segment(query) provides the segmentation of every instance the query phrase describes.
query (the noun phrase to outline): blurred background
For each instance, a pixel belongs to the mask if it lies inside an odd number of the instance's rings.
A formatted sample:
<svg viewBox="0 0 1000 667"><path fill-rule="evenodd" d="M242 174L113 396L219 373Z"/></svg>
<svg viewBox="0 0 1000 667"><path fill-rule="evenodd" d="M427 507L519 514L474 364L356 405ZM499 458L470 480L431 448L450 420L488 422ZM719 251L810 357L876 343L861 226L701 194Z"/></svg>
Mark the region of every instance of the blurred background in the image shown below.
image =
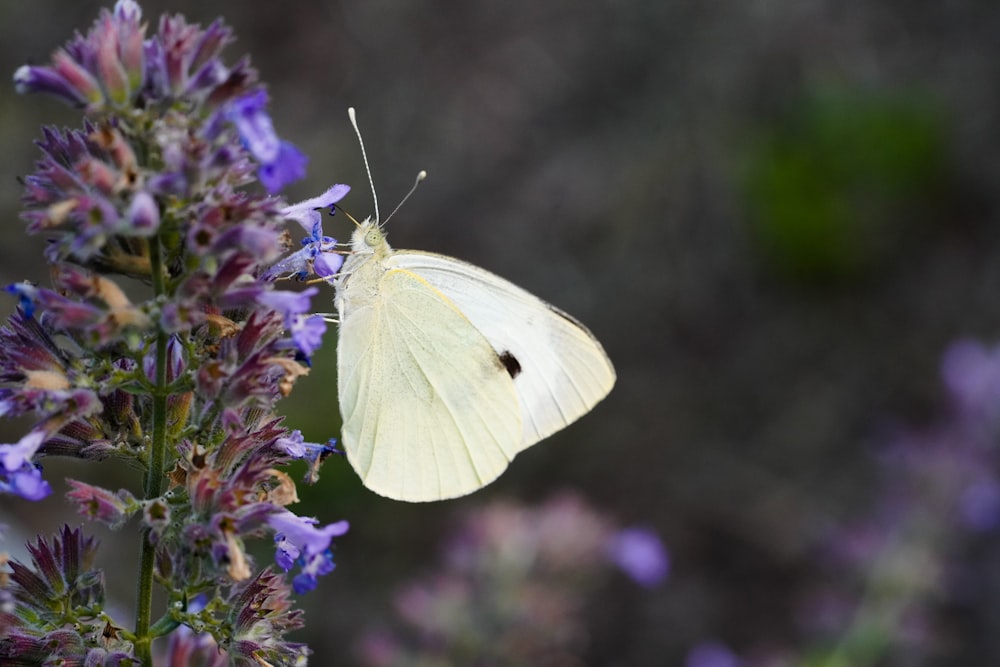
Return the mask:
<svg viewBox="0 0 1000 667"><path fill-rule="evenodd" d="M620 374L616 389L591 415L517 458L499 481L469 498L429 505L398 504L365 491L344 460L328 461L319 484L300 493L322 523L348 518L352 531L337 542L338 569L302 600L309 625L295 637L314 647L314 664L467 664L452 647L494 641L489 614L463 616L472 628L420 626L412 592L423 589L425 612L448 596L429 582L455 577L455 546L500 509L515 507L518 519L498 523L497 545L562 503L617 527L639 526L656 531L670 554L669 578L647 589L614 572L549 584L576 597L556 615L551 652L527 654L515 628L510 651L485 664L622 665L980 665L1000 662L1000 557L997 431L1000 416L1000 243L1000 6L984 0L847 0L487 2L148 0L140 4L151 23L167 10L204 25L221 15L237 32L227 62L248 52L270 90L275 128L310 156L309 177L285 191L290 202L312 196L338 181L355 186L343 206L359 218L371 212L371 198L346 108L356 106L384 217L424 168L430 176L388 226L392 245L450 254L497 272L578 317L600 338ZM40 123L78 125L78 114L45 97L18 97L10 84L0 90L0 281L46 280L38 238L26 239L18 216L19 176L31 171ZM86 30L105 2L0 2L0 72L42 62L76 30ZM333 330L311 373L283 405L289 423L315 442L338 434ZM11 551L20 535L78 523L59 493L58 479L102 474L132 485L133 472L55 461L46 469L58 492L41 504L0 500ZM127 623L134 535L96 531ZM528 576L511 584L512 624L539 624ZM15 441L27 425L4 423L0 441ZM326 232L346 239L347 221L338 217ZM469 605L503 593L494 586ZM489 559L488 547L465 556Z"/></svg>

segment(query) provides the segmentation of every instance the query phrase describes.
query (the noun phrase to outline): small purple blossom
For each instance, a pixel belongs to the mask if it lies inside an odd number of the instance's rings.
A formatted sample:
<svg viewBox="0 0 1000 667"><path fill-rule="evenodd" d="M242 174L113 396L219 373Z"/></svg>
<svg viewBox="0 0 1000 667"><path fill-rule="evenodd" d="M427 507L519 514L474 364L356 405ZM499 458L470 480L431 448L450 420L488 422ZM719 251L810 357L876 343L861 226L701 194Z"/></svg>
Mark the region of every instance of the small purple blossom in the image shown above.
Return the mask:
<svg viewBox="0 0 1000 667"><path fill-rule="evenodd" d="M1000 421L1000 346L989 348L979 342L968 340L963 340L951 345L945 354L942 363L942 374L944 383L959 410L966 414L986 416L989 427L996 427Z"/></svg>
<svg viewBox="0 0 1000 667"><path fill-rule="evenodd" d="M147 236L155 234L159 227L160 221L160 214L159 209L152 195L144 191L139 191L135 196L129 208L127 219L131 227L139 236Z"/></svg>
<svg viewBox="0 0 1000 667"><path fill-rule="evenodd" d="M46 436L44 432L35 430L24 436L15 444L0 444L0 463L7 472L12 472L21 469L25 463L29 462L44 441Z"/></svg>
<svg viewBox="0 0 1000 667"><path fill-rule="evenodd" d="M76 505L78 511L82 516L105 523L112 528L119 528L139 508L139 504L129 492L123 489L116 493L75 480L69 479L68 483L74 489L66 495L67 499Z"/></svg>
<svg viewBox="0 0 1000 667"><path fill-rule="evenodd" d="M317 520L298 516L286 510L269 516L268 523L275 531L276 554L275 559L279 567L287 571L298 561L302 566L301 572L295 579L293 584L297 593L301 594L315 587L317 577L330 572L334 569L330 547L331 540L346 533L349 526L348 521L339 521L320 528L316 528Z"/></svg>
<svg viewBox="0 0 1000 667"><path fill-rule="evenodd" d="M286 510L268 516L267 522L279 537L303 553L308 554L320 553L328 548L333 537L343 536L350 526L347 521L341 521L329 524L321 528L314 527L319 523L317 519L306 517L300 517Z"/></svg>
<svg viewBox="0 0 1000 667"><path fill-rule="evenodd" d="M327 325L323 318L318 315L305 316L300 314L294 318L290 329L294 345L306 358L310 358L321 345L323 336L326 331Z"/></svg>
<svg viewBox="0 0 1000 667"><path fill-rule="evenodd" d="M669 571L669 560L666 549L657 534L647 528L627 528L613 535L607 545L607 555L619 568L636 582L645 587L655 586L665 579Z"/></svg>
<svg viewBox="0 0 1000 667"><path fill-rule="evenodd" d="M50 485L41 476L41 471L35 464L25 462L21 468L12 471L0 472L0 492L8 493L19 496L27 500L34 501L40 500L51 494L52 490Z"/></svg>
<svg viewBox="0 0 1000 667"><path fill-rule="evenodd" d="M296 221L307 233L311 234L313 239L318 239L317 232L317 225L320 225L319 234L323 233L321 227L322 217L317 209L330 209L345 196L350 192L350 186L345 184L335 184L318 196L284 207L281 211L284 218Z"/></svg>
<svg viewBox="0 0 1000 667"><path fill-rule="evenodd" d="M266 91L257 90L233 101L230 108L229 117L236 127L245 146L260 164L259 175L262 183L267 191L273 193L280 191L285 185L300 179L304 176L307 159L292 143L279 139L274 129L272 120L265 110L268 101Z"/></svg>
<svg viewBox="0 0 1000 667"><path fill-rule="evenodd" d="M306 475L306 481L313 484L318 480L320 464L331 454L344 454L335 447L336 439L331 439L326 443L320 444L305 442L300 431L295 430L286 437L276 441L275 446L294 459L300 459L309 462L309 468Z"/></svg>
<svg viewBox="0 0 1000 667"><path fill-rule="evenodd" d="M311 298L320 291L315 287L310 287L299 292L291 291L268 291L260 293L257 298L258 303L281 313L286 319L286 327L291 323L287 319L292 316L302 314L308 311L311 305Z"/></svg>
<svg viewBox="0 0 1000 667"><path fill-rule="evenodd" d="M301 595L315 589L318 584L318 578L332 572L335 568L331 550L327 549L321 553L311 554L305 557L300 574L296 575L293 580L293 589L296 593Z"/></svg>
<svg viewBox="0 0 1000 667"><path fill-rule="evenodd" d="M279 261L269 268L265 275L271 278L290 276L302 279L314 273L321 278L326 278L335 274L343 264L343 255L337 252L337 240L323 234L322 217L318 209L330 209L331 213L335 210L334 205L350 191L350 186L338 184L329 188L320 195L283 208L281 212L286 219L296 221L310 235L302 240L303 248Z"/></svg>
<svg viewBox="0 0 1000 667"><path fill-rule="evenodd" d="M260 291L256 296L256 301L263 306L276 310L283 315L285 327L291 334L293 345L308 359L322 343L322 337L326 330L326 324L321 317L316 315L306 316L305 313L311 308L311 297L318 293L318 288L310 287L299 292L274 290L268 291Z"/></svg>
<svg viewBox="0 0 1000 667"><path fill-rule="evenodd" d="M39 92L56 96L75 106L82 106L90 100L61 73L53 68L24 65L17 69L14 75L15 88L18 93ZM96 91L96 84L91 88Z"/></svg>

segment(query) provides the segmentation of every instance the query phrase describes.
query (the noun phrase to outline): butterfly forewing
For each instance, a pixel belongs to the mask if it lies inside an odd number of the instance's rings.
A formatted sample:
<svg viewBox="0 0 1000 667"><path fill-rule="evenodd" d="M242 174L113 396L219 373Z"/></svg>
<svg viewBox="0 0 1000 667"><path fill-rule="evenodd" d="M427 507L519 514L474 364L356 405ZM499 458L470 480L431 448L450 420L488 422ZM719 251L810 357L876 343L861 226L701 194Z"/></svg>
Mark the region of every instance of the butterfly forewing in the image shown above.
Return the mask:
<svg viewBox="0 0 1000 667"><path fill-rule="evenodd" d="M498 476L521 447L523 429L521 411L510 372L487 339L467 317L437 289L412 271L389 269L376 278L377 297L356 308L341 322L338 346L339 397L343 418L342 441L350 461L368 487L384 496L411 501L428 501L463 495L481 487ZM349 282L345 296L350 300Z"/></svg>

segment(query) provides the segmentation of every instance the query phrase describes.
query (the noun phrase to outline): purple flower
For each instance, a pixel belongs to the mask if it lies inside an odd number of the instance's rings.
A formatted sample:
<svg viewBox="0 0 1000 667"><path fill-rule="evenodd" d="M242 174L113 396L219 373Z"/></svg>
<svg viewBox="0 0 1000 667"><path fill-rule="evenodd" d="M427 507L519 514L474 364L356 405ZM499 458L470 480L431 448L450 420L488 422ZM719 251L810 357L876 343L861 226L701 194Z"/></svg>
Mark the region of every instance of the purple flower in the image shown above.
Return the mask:
<svg viewBox="0 0 1000 667"><path fill-rule="evenodd" d="M324 444L305 442L300 431L294 430L287 437L279 438L275 443L278 448L293 458L307 461L310 465L306 475L306 480L310 483L315 483L319 476L319 467L330 454L343 454L335 446L335 440L331 439Z"/></svg>
<svg viewBox="0 0 1000 667"><path fill-rule="evenodd" d="M134 497L126 490L122 490L115 494L105 489L69 479L68 483L74 489L66 495L67 499L75 504L79 513L87 518L100 521L114 528L120 528L139 506Z"/></svg>
<svg viewBox="0 0 1000 667"><path fill-rule="evenodd" d="M696 646L689 651L685 661L685 667L738 667L741 663L738 657L723 644L716 642L705 642Z"/></svg>
<svg viewBox="0 0 1000 667"><path fill-rule="evenodd" d="M262 164L258 172L258 176L262 184L269 193L275 193L283 189L285 185L304 178L308 161L307 157L292 144L287 141L281 141L278 154L272 161Z"/></svg>
<svg viewBox="0 0 1000 667"><path fill-rule="evenodd" d="M299 292L289 291L260 291L254 296L257 303L275 310L283 315L285 328L291 333L293 344L306 358L310 357L322 344L322 337L326 330L326 325L321 316L305 316L304 313L310 309L312 296L318 293L318 288L311 287Z"/></svg>
<svg viewBox="0 0 1000 667"><path fill-rule="evenodd" d="M348 521L339 521L320 528L315 527L318 521L312 518L300 517L286 510L270 515L267 521L275 532L276 554L275 559L280 568L288 571L297 560L302 564L302 572L296 577L294 585L296 592L301 594L315 587L317 577L332 571L334 567L329 549L332 538L345 534L349 526Z"/></svg>
<svg viewBox="0 0 1000 667"><path fill-rule="evenodd" d="M184 371L186 367L184 346L176 336L171 336L167 342L166 375L167 384L174 382ZM143 359L143 371L147 379L151 382L156 382L156 362L155 353L152 349Z"/></svg>
<svg viewBox="0 0 1000 667"><path fill-rule="evenodd" d="M267 96L247 58L226 65L218 56L233 35L219 20L204 29L178 15L147 21L135 0L117 0L113 10L103 10L89 31L76 34L44 67L22 66L14 76L19 92L49 92L83 110L83 126L75 130L44 129L35 170L24 177L23 218L30 234L45 234L51 285L16 284L7 288L20 305L0 332L0 416L31 416L36 426L18 442L0 445L0 491L35 500L53 492L35 459L59 455L95 460L110 457L143 464L143 497L71 480L68 498L83 516L117 527L135 515L145 558L155 558L158 580L176 601L204 593L208 602L172 612L157 626L185 624L208 639L205 652L185 655L192 643L169 656L178 665L201 659L266 664L300 664L309 653L304 645L285 641L282 635L303 625L291 592L314 589L320 576L334 570L331 541L348 530L346 521L324 525L281 509L297 500L295 482L280 467L298 458L310 462L310 481L332 446L308 443L285 427L274 406L308 370L304 359L319 347L328 323L309 312L315 289L276 291L273 279L281 274L333 276L342 263L335 239L323 235L319 209L330 207L350 189L341 185L285 211L283 201L251 186L258 179L269 193L304 175L306 156L278 136L266 108ZM38 575L12 562L6 577L17 586L0 586L0 653L26 663L47 659L76 664L149 662L149 657L92 611L105 607L91 542L68 528L58 540L31 548ZM288 575L271 566L256 572L249 541L275 533L276 559ZM309 220L301 251L288 257L287 219ZM147 605L151 572L144 571L140 604ZM22 630L10 652L11 620ZM135 661L115 650L135 651Z"/></svg>
<svg viewBox="0 0 1000 667"><path fill-rule="evenodd" d="M19 93L38 92L52 94L75 106L84 106L88 101L87 97L64 76L53 68L45 67L24 65L17 69L14 75L15 90ZM96 90L96 81L92 89Z"/></svg>
<svg viewBox="0 0 1000 667"><path fill-rule="evenodd" d="M134 197L129 209L127 217L129 229L139 236L152 236L158 230L160 222L160 214L159 209L154 199L148 192L140 191Z"/></svg>
<svg viewBox="0 0 1000 667"><path fill-rule="evenodd" d="M629 528L620 531L613 536L606 547L608 557L626 574L645 588L655 586L665 579L669 571L669 559L665 548L659 537L651 530L644 528Z"/></svg>
<svg viewBox="0 0 1000 667"><path fill-rule="evenodd" d="M26 462L20 469L4 473L0 470L0 491L17 495L27 500L36 501L44 498L51 494L52 490L48 482L42 479L40 469L33 464Z"/></svg>
<svg viewBox="0 0 1000 667"><path fill-rule="evenodd" d="M274 129L272 120L265 110L268 96L264 90L258 89L232 101L229 112L229 117L236 127L245 146L260 164L258 175L266 190L271 193L279 191L287 184L300 179L305 175L306 157L290 143L279 139Z"/></svg>
<svg viewBox="0 0 1000 667"><path fill-rule="evenodd" d="M322 317L318 315L305 316L299 315L294 318L290 329L294 345L306 358L310 358L321 345L323 336L327 327L326 323Z"/></svg>
<svg viewBox="0 0 1000 667"><path fill-rule="evenodd" d="M318 277L325 278L335 274L343 264L344 259L336 250L337 244L336 239L323 235L321 226L318 222L314 228L312 234L302 240L303 248L272 265L264 274L265 279L273 279L283 276L293 277L299 279L304 279L311 274L315 273Z"/></svg>
<svg viewBox="0 0 1000 667"><path fill-rule="evenodd" d="M323 234L322 217L317 209L330 209L331 213L335 210L334 204L342 199L350 190L349 185L337 184L327 189L323 194L283 208L280 213L287 219L295 221L310 235L302 240L303 248L271 266L264 276L271 279L286 275L302 279L314 273L322 279L335 274L344 262L342 255L337 252L337 240Z"/></svg>
<svg viewBox="0 0 1000 667"><path fill-rule="evenodd" d="M351 188L345 184L337 184L332 186L320 195L288 206L281 210L282 215L287 219L293 220L300 224L306 232L312 234L314 239L316 238L316 227L321 224L322 218L316 209L323 209L330 208L348 194ZM323 230L319 229L320 235Z"/></svg>
<svg viewBox="0 0 1000 667"><path fill-rule="evenodd" d="M22 469L32 458L46 438L46 433L37 430L27 433L17 444L0 444L0 464L9 473Z"/></svg>
<svg viewBox="0 0 1000 667"><path fill-rule="evenodd" d="M315 527L318 522L316 518L300 517L289 511L284 510L268 517L268 523L278 536L297 550L295 558L299 551L306 554L320 553L328 548L333 537L343 536L350 526L347 521L339 521L320 528Z"/></svg>
<svg viewBox="0 0 1000 667"><path fill-rule="evenodd" d="M988 531L1000 524L1000 484L994 479L988 478L973 482L963 490L958 499L958 508L960 517L964 525L973 530L980 531Z"/></svg>
<svg viewBox="0 0 1000 667"><path fill-rule="evenodd" d="M318 577L328 574L335 569L335 564L332 557L332 552L328 549L323 552L305 557L301 572L293 580L293 590L298 594L303 594L315 589L318 584Z"/></svg>
<svg viewBox="0 0 1000 667"><path fill-rule="evenodd" d="M290 329L292 323L290 318L295 315L303 314L310 309L311 297L318 293L318 288L310 287L300 292L290 291L265 291L257 295L257 302L263 305L281 313L285 317L286 327Z"/></svg>
<svg viewBox="0 0 1000 667"><path fill-rule="evenodd" d="M104 9L86 36L77 35L65 48L54 53L52 67L25 66L18 69L14 78L16 89L19 93L40 92L52 94L76 106L86 106L93 111L100 110L108 104L119 108L129 105L142 87L145 69L144 26L141 22L141 10L134 0L118 0L112 13Z"/></svg>
<svg viewBox="0 0 1000 667"><path fill-rule="evenodd" d="M990 349L976 341L961 341L954 344L946 351L942 364L942 373L945 384L960 409L975 414L983 414L992 419L997 418L1000 404L1000 347Z"/></svg>

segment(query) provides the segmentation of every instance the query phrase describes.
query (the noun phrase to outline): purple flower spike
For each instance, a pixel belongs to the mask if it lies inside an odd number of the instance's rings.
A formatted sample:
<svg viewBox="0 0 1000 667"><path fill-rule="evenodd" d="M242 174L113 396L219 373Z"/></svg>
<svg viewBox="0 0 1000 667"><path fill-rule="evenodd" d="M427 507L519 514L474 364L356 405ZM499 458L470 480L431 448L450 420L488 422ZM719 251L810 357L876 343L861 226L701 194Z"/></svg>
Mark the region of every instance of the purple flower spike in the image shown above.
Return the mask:
<svg viewBox="0 0 1000 667"><path fill-rule="evenodd" d="M0 329L0 416L32 419L33 428L18 441L0 445L0 493L36 501L53 493L37 462L44 456L120 460L145 479L142 496L71 479L66 497L83 517L117 528L130 521L142 533L142 558L155 560L155 572L142 567L137 605L148 609L153 585L167 589L169 612L145 637L184 627L205 642L171 642L169 664L304 664L310 650L284 636L304 624L292 596L315 588L319 577L335 569L330 542L347 531L347 522L322 524L282 509L298 501L296 482L283 467L305 459L311 484L333 446L309 443L286 427L276 403L289 395L322 341L328 324L309 310L317 288L275 289L278 276L332 275L341 265L336 240L323 235L319 209L332 207L350 188L340 185L285 212L285 200L270 195L305 174L307 156L276 133L265 90L247 56L227 62L221 52L234 38L220 18L204 28L176 14L149 21L136 0L116 0L88 29L77 32L44 66L21 66L13 77L18 92L46 92L76 107L83 119L78 129L42 128L36 165L23 179L22 217L28 233L44 235L49 285L21 282L5 287L18 306ZM101 573L93 569L95 543L68 529L51 541L29 546L34 567L0 557L0 664L152 664L149 642L137 642L106 616ZM251 542L274 534L280 567L255 562ZM291 248L288 219L309 221L302 248Z"/></svg>

